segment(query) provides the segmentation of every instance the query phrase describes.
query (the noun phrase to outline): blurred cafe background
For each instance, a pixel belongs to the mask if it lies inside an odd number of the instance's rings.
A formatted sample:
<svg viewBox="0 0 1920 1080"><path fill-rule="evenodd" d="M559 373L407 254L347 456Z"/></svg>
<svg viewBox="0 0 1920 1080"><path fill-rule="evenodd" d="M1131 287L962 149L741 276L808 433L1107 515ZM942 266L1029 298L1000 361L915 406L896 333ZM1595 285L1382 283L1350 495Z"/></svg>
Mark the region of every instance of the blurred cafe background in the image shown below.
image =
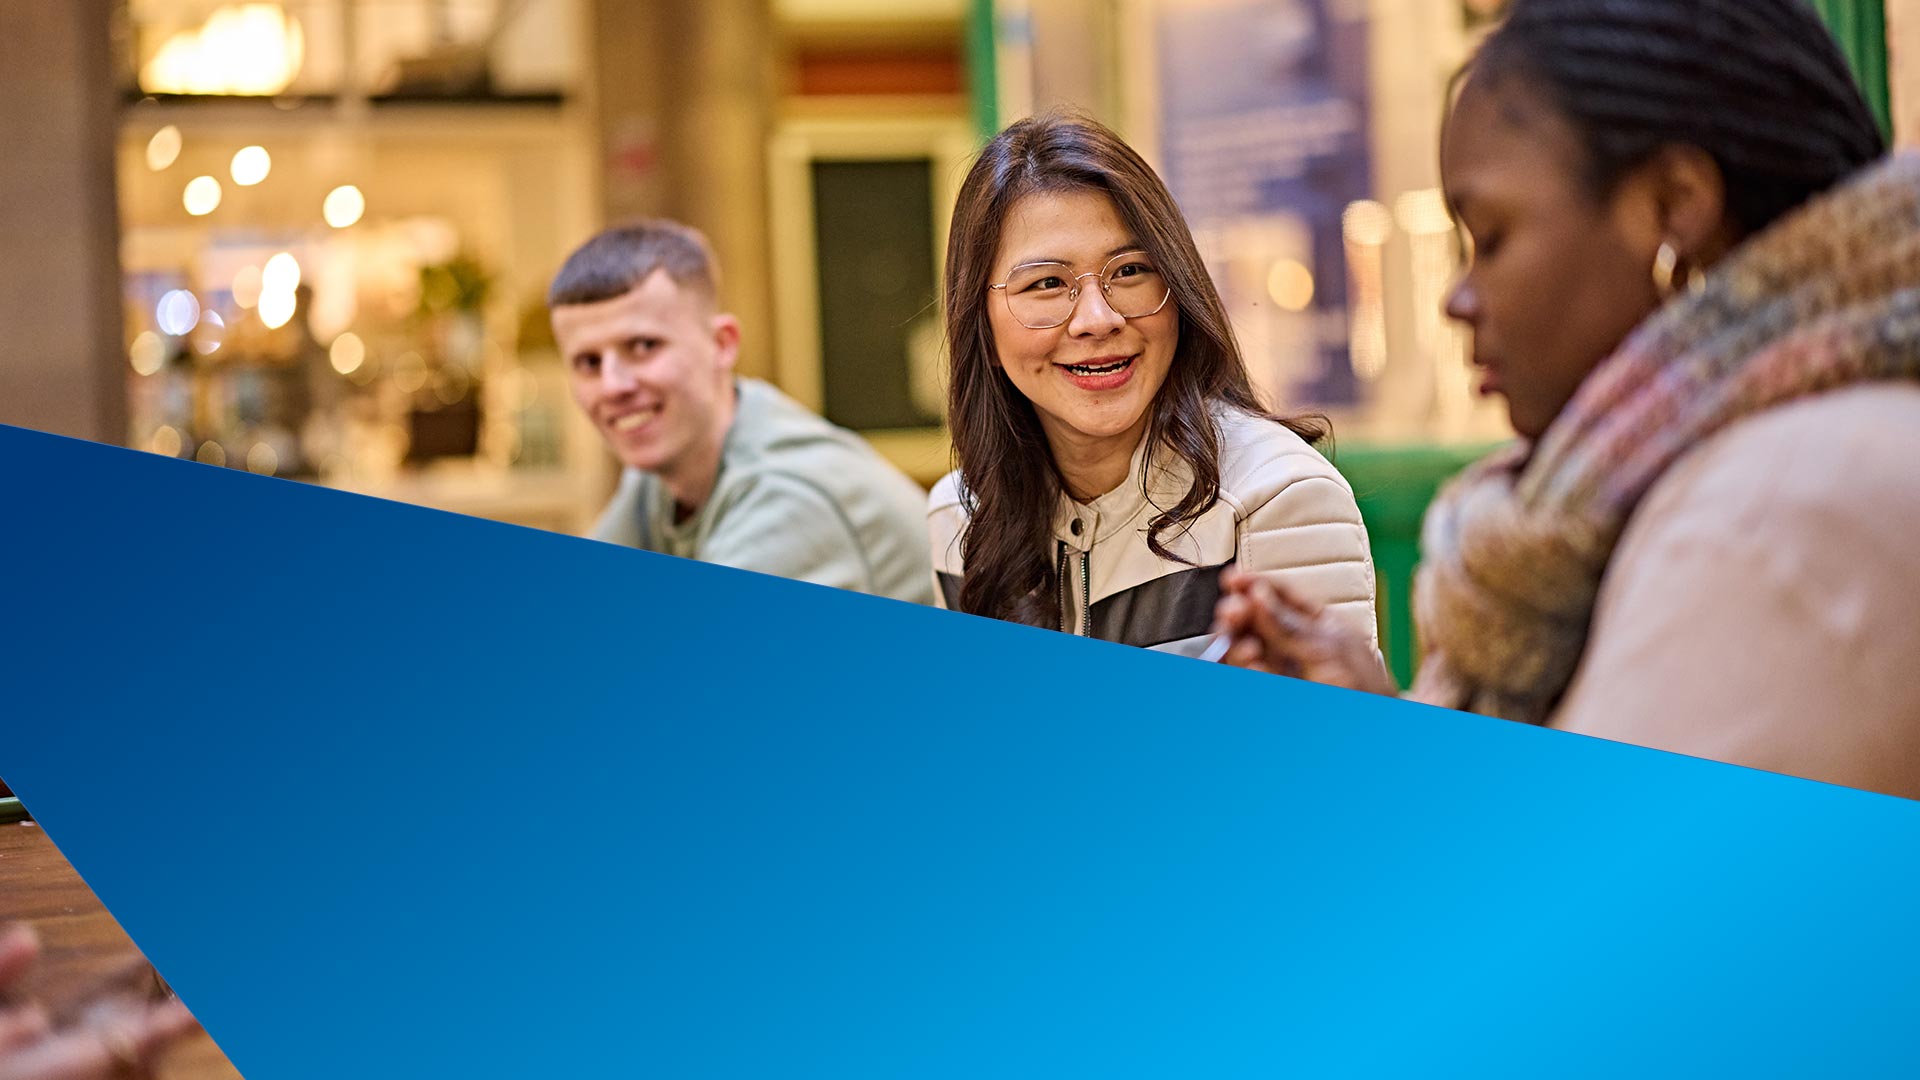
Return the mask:
<svg viewBox="0 0 1920 1080"><path fill-rule="evenodd" d="M10 0L0 6L0 318L0 420L199 462L569 533L586 528L614 482L614 463L573 407L541 302L545 283L568 251L602 224L643 213L673 215L707 230L721 259L726 299L747 328L741 366L866 437L925 485L947 468L936 288L947 216L969 155L998 126L1048 105L1073 104L1114 125L1167 176L1207 254L1261 385L1278 407L1326 412L1376 538L1386 643L1403 678L1413 658L1405 595L1420 514L1437 482L1506 433L1499 407L1472 398L1463 337L1440 314L1460 254L1437 184L1436 140L1448 78L1505 4L1496 0ZM1920 0L1817 0L1890 132L1920 141Z"/></svg>

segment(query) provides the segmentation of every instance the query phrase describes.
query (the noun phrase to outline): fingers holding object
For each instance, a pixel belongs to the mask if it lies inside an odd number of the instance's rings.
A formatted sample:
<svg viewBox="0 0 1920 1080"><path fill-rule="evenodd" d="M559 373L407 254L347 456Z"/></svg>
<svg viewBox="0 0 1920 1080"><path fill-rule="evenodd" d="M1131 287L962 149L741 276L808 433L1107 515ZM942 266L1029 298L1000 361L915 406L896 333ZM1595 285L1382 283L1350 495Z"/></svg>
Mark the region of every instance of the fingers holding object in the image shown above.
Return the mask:
<svg viewBox="0 0 1920 1080"><path fill-rule="evenodd" d="M0 1005L11 990L24 981L31 972L39 957L40 947L38 937L31 927L23 923L16 923L0 928Z"/></svg>

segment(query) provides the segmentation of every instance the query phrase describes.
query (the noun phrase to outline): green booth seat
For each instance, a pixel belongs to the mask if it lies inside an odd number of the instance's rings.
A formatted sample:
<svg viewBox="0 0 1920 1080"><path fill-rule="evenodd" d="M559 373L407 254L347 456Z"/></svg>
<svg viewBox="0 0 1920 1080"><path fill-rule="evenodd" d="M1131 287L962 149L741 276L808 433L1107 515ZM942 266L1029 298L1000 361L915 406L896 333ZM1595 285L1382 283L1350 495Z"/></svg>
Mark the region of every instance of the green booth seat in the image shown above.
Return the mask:
<svg viewBox="0 0 1920 1080"><path fill-rule="evenodd" d="M1351 485L1369 532L1377 579L1377 608L1381 645L1391 672L1402 687L1409 685L1420 656L1411 609L1412 578L1420 560L1420 529L1428 505L1444 482L1501 444L1461 445L1384 445L1342 444L1335 447L1334 462Z"/></svg>

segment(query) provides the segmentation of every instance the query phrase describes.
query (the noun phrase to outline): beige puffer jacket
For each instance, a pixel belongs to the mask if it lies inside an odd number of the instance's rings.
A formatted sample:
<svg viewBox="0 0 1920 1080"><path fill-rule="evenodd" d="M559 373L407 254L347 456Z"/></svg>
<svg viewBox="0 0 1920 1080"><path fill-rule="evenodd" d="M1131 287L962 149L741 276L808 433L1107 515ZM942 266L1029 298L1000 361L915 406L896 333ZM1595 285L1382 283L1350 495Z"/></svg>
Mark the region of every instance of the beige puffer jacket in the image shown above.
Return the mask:
<svg viewBox="0 0 1920 1080"><path fill-rule="evenodd" d="M1265 575L1311 604L1327 607L1377 645L1374 572L1366 530L1349 485L1325 458L1282 424L1224 406L1214 414L1222 437L1220 498L1185 533L1168 536L1165 544L1189 563L1164 560L1147 546L1147 526L1160 507L1172 508L1189 488L1188 471L1176 457L1155 464L1144 488L1140 480L1145 443L1135 451L1127 483L1086 505L1062 496L1053 525L1054 556L1062 564L1063 630L1105 640L1191 656L1204 649L1218 598L1221 569L1237 560L1242 568ZM956 607L962 578L961 540L969 521L958 471L938 482L928 504L937 600L945 607Z"/></svg>

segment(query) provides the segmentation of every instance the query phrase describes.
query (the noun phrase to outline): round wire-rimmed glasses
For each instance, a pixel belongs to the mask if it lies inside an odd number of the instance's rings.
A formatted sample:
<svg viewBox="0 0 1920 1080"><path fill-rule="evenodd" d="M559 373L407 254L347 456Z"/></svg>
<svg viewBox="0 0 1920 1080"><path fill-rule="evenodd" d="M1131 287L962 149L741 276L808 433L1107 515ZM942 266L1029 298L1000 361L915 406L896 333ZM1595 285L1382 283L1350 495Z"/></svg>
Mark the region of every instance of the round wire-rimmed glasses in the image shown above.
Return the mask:
<svg viewBox="0 0 1920 1080"><path fill-rule="evenodd" d="M1022 264L1011 269L1007 281L989 285L989 289L1002 292L1011 316L1025 328L1040 330L1058 327L1070 321L1082 291L1081 282L1088 277L1096 278L1109 306L1124 318L1133 319L1157 314L1170 299L1171 288L1144 251L1134 250L1113 255L1098 273L1073 274L1067 264L1051 261Z"/></svg>

